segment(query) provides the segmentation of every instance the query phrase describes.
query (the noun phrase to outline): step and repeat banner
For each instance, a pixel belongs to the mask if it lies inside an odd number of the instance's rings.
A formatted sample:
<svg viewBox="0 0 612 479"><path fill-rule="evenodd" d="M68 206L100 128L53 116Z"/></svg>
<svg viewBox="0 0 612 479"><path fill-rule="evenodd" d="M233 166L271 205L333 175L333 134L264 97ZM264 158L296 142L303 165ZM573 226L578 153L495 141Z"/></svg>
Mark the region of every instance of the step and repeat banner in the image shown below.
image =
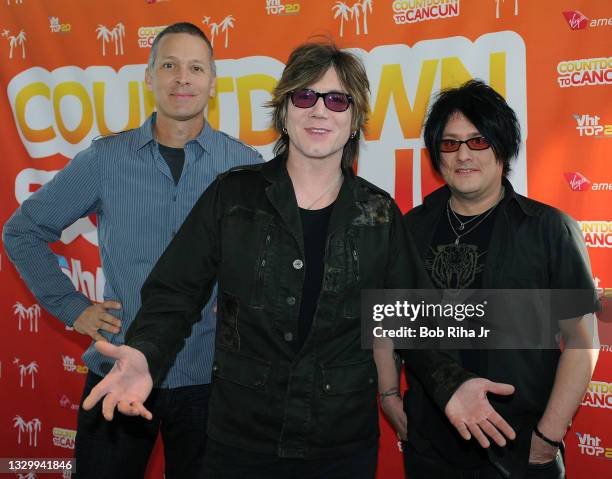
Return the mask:
<svg viewBox="0 0 612 479"><path fill-rule="evenodd" d="M270 129L269 114L264 107L293 47L316 36L331 38L341 47L353 49L364 59L371 83L371 114L358 165L358 173L393 194L403 212L421 203L423 197L441 184L429 166L420 135L423 119L431 97L441 88L455 86L471 78L483 78L507 99L520 118L524 142L510 178L519 192L562 209L580 221L592 263L595 282L604 298L612 292L612 98L612 3L608 0L347 0L159 0L46 0L1 0L0 5L0 137L3 173L0 177L0 224L4 224L16 208L96 137L139 126L153 110L153 100L144 83L145 66L154 36L166 25L184 20L199 25L214 45L218 76L217 94L206 112L210 124L258 148L269 160L276 134ZM0 310L3 321L0 348L0 457L71 457L73 453L77 410L87 368L80 358L89 341L45 312L24 286L4 251L0 249ZM568 477L575 478L612 476L612 339L604 331L598 367L567 438ZM52 248L63 271L91 301L101 301L105 276L99 265L95 217L85 217L68 229ZM399 443L384 420L379 478L403 478ZM163 458L159 448L149 469L149 478L162 478ZM610 311L603 311L601 320L612 320Z"/></svg>

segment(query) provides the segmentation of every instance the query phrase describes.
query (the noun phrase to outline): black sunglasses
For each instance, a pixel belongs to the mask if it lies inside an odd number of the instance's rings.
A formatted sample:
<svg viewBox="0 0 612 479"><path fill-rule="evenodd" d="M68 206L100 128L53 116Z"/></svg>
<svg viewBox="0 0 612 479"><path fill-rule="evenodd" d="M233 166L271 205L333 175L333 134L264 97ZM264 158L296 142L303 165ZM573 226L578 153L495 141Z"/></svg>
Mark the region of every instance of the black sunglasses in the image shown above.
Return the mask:
<svg viewBox="0 0 612 479"><path fill-rule="evenodd" d="M295 91L288 92L292 102L295 107L304 109L313 107L315 105L319 98L323 98L324 104L328 110L336 112L342 112L347 110L352 102L353 101L351 96L347 94L339 92L328 92L322 93L309 89L303 89Z"/></svg>

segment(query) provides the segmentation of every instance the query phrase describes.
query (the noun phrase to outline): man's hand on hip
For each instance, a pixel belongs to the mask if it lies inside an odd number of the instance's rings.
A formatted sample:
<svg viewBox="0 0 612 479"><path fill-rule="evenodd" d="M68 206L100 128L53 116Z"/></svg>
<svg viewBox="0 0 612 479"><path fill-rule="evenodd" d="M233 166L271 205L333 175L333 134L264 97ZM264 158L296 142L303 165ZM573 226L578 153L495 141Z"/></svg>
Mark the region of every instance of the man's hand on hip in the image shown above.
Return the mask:
<svg viewBox="0 0 612 479"><path fill-rule="evenodd" d="M113 418L115 407L123 414L133 416L141 416L146 419L152 419L152 413L145 408L144 403L151 391L153 382L150 374L145 356L138 350L125 345L116 346L106 342L97 342L95 346L98 352L116 360L113 369L91 391L83 403L83 409L88 410L92 409L103 397L102 411L104 418L110 422Z"/></svg>
<svg viewBox="0 0 612 479"><path fill-rule="evenodd" d="M506 438L513 440L517 436L511 426L497 413L488 400L487 393L502 395L510 395L514 393L514 386L502 383L496 383L483 378L473 378L463 383L451 397L445 408L445 415L464 439L468 440L473 436L483 448L488 448L490 444L489 438L501 447L506 446Z"/></svg>
<svg viewBox="0 0 612 479"><path fill-rule="evenodd" d="M119 319L107 312L110 309L121 309L121 304L115 301L105 301L105 302L87 307L76 320L73 325L74 329L81 334L88 335L97 341L107 341L99 332L100 329L116 335L120 331L121 323Z"/></svg>

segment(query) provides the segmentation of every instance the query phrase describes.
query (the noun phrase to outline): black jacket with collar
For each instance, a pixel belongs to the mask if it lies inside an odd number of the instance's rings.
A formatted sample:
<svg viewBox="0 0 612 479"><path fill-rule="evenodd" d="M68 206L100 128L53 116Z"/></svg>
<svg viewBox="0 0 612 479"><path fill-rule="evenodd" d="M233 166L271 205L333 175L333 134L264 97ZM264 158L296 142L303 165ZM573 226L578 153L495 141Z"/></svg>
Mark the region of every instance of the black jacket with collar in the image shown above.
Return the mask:
<svg viewBox="0 0 612 479"><path fill-rule="evenodd" d="M377 376L371 350L361 349L360 292L364 289L415 287L416 253L404 234L401 213L388 194L345 169L344 181L332 211L327 239L322 288L310 333L297 355L291 343L296 338L304 274L304 245L299 210L284 158L278 157L265 164L235 168L220 176L203 195L150 275L142 289L142 308L126 336L126 344L144 352L153 378L157 383L175 358L217 280L219 289L216 345L209 419L210 438L237 448L283 457L310 458L341 456L375 444L378 439Z"/></svg>

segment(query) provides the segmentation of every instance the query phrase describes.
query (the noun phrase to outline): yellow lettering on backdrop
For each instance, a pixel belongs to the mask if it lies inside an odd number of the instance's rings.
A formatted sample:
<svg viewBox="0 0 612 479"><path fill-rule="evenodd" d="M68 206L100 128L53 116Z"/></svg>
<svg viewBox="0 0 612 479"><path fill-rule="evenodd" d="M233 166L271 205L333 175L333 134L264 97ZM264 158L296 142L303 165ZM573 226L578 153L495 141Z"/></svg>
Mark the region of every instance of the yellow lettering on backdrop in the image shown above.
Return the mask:
<svg viewBox="0 0 612 479"><path fill-rule="evenodd" d="M506 53L503 52L490 53L489 80L490 86L506 99Z"/></svg>
<svg viewBox="0 0 612 479"><path fill-rule="evenodd" d="M53 99L53 104L56 122L62 136L71 144L76 144L83 140L92 128L93 122L93 109L88 95L83 85L77 82L64 82L57 85L54 90ZM60 110L60 104L63 97L72 96L78 99L82 107L81 120L78 126L73 130L69 130L65 125Z"/></svg>
<svg viewBox="0 0 612 479"><path fill-rule="evenodd" d="M114 133L106 126L104 102L105 96L105 82L93 82L93 93L95 109L96 120L100 134L104 136ZM136 128L140 125L140 98L138 88L138 82L134 81L128 81L128 88L129 103L128 110L128 121L125 127L120 130L121 131Z"/></svg>
<svg viewBox="0 0 612 479"><path fill-rule="evenodd" d="M150 90L148 88L145 81L141 81L141 88L143 96L144 112L144 117L147 118L151 115L155 108L155 98L154 93Z"/></svg>
<svg viewBox="0 0 612 479"><path fill-rule="evenodd" d="M219 129L220 121L219 99L219 94L233 92L234 88L233 77L218 77L217 81L215 98L209 98L207 110L207 118L210 125L215 129Z"/></svg>
<svg viewBox="0 0 612 479"><path fill-rule="evenodd" d="M431 94L435 75L437 68L438 60L424 60L422 65L413 107L411 108L406 92L400 65L396 64L389 64L382 67L377 97L368 125L365 137L368 141L379 140L392 96L395 109L404 138L418 138Z"/></svg>
<svg viewBox="0 0 612 479"><path fill-rule="evenodd" d="M51 126L41 129L32 129L27 123L25 117L25 112L27 104L33 97L40 96L50 99L51 95L49 86L41 82L36 82L30 84L18 92L15 102L15 109L18 123L21 131L26 140L32 142L43 142L51 140L56 136L55 132Z"/></svg>
<svg viewBox="0 0 612 479"><path fill-rule="evenodd" d="M277 81L273 76L262 74L254 74L241 77L236 80L239 111L239 138L246 143L253 146L266 145L275 140L277 134L271 127L263 130L253 130L251 96L251 92L255 90L261 90L269 92L271 94L276 85Z"/></svg>

